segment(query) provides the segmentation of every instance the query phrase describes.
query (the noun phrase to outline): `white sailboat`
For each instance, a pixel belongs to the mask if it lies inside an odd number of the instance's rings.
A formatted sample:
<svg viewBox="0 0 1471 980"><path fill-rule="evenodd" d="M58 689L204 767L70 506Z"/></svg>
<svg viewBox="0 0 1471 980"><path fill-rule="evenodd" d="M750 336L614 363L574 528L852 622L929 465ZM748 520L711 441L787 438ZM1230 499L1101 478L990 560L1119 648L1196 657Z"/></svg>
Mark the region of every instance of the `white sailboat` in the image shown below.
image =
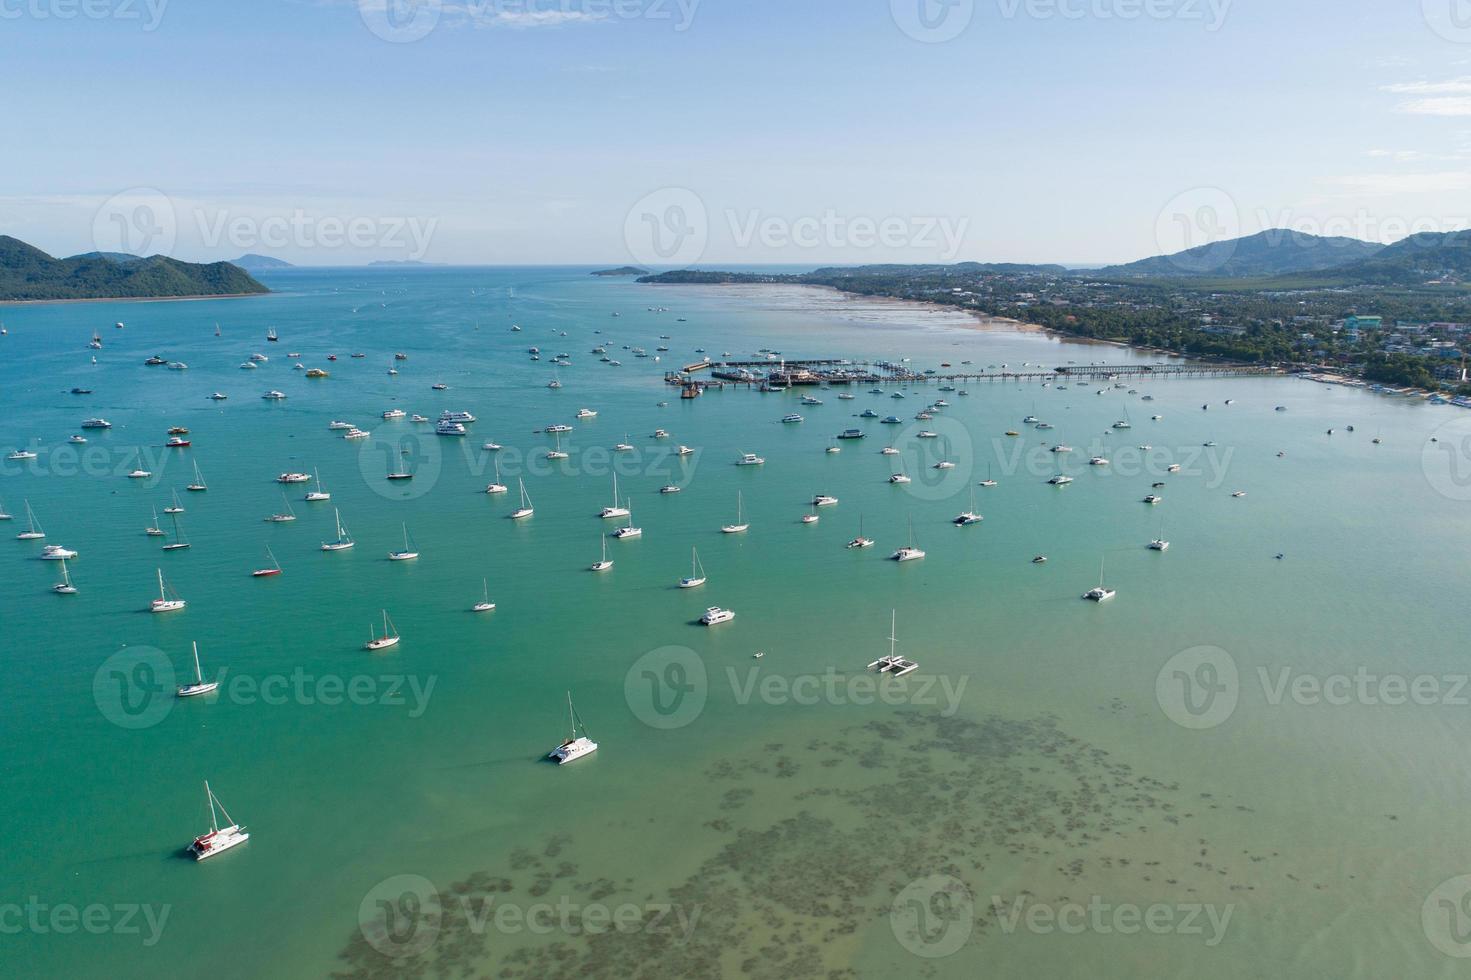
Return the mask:
<svg viewBox="0 0 1471 980"><path fill-rule="evenodd" d="M193 492L206 492L208 488L200 471L197 461L193 463L194 469L194 482L186 485L186 491Z"/></svg>
<svg viewBox="0 0 1471 980"><path fill-rule="evenodd" d="M975 511L975 500L974 487L970 491L970 508L953 519L952 522L955 526L971 526L982 522L984 517Z"/></svg>
<svg viewBox="0 0 1471 980"><path fill-rule="evenodd" d="M166 532L161 529L158 525L159 524L156 505L152 510L153 519L152 524L145 529L146 536L165 536Z"/></svg>
<svg viewBox="0 0 1471 980"><path fill-rule="evenodd" d="M472 612L481 613L492 611L496 608L496 604L489 599L488 586L488 579L483 579L483 598L481 602L477 603L472 607Z"/></svg>
<svg viewBox="0 0 1471 980"><path fill-rule="evenodd" d="M682 589L690 589L704 585L707 580L706 574L698 557L697 549L692 548L692 568L690 577L682 578L678 586Z"/></svg>
<svg viewBox="0 0 1471 980"><path fill-rule="evenodd" d="M196 677L193 683L185 684L177 689L177 696L181 698L201 695L209 693L217 689L220 684L216 681L205 682L202 676L202 671L199 658L197 642L193 642L192 646Z"/></svg>
<svg viewBox="0 0 1471 980"><path fill-rule="evenodd" d="M331 500L331 494L325 487L320 479L319 473L314 467L314 489L309 490L305 495L304 499L308 502L322 502Z"/></svg>
<svg viewBox="0 0 1471 980"><path fill-rule="evenodd" d="M385 609L382 613L384 629L382 637L377 635L375 626L370 626L370 640L365 644L364 648L369 651L376 651L396 646L400 641L400 635L392 623Z"/></svg>
<svg viewBox="0 0 1471 980"><path fill-rule="evenodd" d="M165 508L164 512L171 515L185 512L177 496L177 490L172 492L173 505Z"/></svg>
<svg viewBox="0 0 1471 980"><path fill-rule="evenodd" d="M590 566L590 570L597 572L602 572L610 569L614 566L614 562L607 557L607 552L606 547L607 537L600 534L601 548L601 559Z"/></svg>
<svg viewBox="0 0 1471 980"><path fill-rule="evenodd" d="M0 504L0 520L11 520L13 516L6 512L2 501Z"/></svg>
<svg viewBox="0 0 1471 980"><path fill-rule="evenodd" d="M389 553L388 557L390 561L404 561L419 559L419 552L411 548L409 541L409 537L407 533L406 524L403 525L404 545L402 550Z"/></svg>
<svg viewBox="0 0 1471 980"><path fill-rule="evenodd" d="M627 523L622 527L616 529L611 536L617 539L628 539L642 536L643 528L632 525L631 512L631 499L626 507L624 508L624 512L627 517Z"/></svg>
<svg viewBox="0 0 1471 980"><path fill-rule="evenodd" d="M150 611L154 613L161 613L180 610L186 607L187 602L166 586L160 567L157 573L160 595L150 603Z"/></svg>
<svg viewBox="0 0 1471 980"><path fill-rule="evenodd" d="M1102 602L1112 599L1116 594L1116 590L1107 589L1104 585L1104 558L1100 559L1100 578L1099 585L1083 594L1082 598L1096 602Z"/></svg>
<svg viewBox="0 0 1471 980"><path fill-rule="evenodd" d="M613 474L613 501L611 505L603 508L599 516L605 519L628 517L630 513L629 508L619 505L617 475L616 470Z"/></svg>
<svg viewBox="0 0 1471 980"><path fill-rule="evenodd" d="M845 546L849 549L864 549L873 546L875 542L864 535L863 530L863 518L860 514L860 526L858 535Z"/></svg>
<svg viewBox="0 0 1471 980"><path fill-rule="evenodd" d="M508 488L501 481L499 469L498 459L494 459L493 462L495 473L495 479L485 488L485 493L490 494L504 494L508 492Z"/></svg>
<svg viewBox="0 0 1471 980"><path fill-rule="evenodd" d="M351 549L355 543L342 524L340 518L340 510L334 508L337 536L333 542L324 542L321 546L321 550L325 552L340 551Z"/></svg>
<svg viewBox="0 0 1471 980"><path fill-rule="evenodd" d="M744 520L743 513L743 498L742 493L738 490L738 501L737 516L734 523L722 527L722 532L728 534L741 533L747 531L749 527L749 523Z"/></svg>
<svg viewBox="0 0 1471 980"><path fill-rule="evenodd" d="M24 502L28 523L28 529L16 535L16 540L38 540L46 538L45 532L40 527L28 500Z"/></svg>
<svg viewBox="0 0 1471 980"><path fill-rule="evenodd" d="M569 737L556 747L547 757L560 765L565 764L595 752L599 745L589 737L586 727L575 711L569 690L568 703L571 728ZM579 736L578 731L580 727L583 734Z"/></svg>
<svg viewBox="0 0 1471 980"><path fill-rule="evenodd" d="M214 856L247 841L250 835L246 832L244 827L233 821L215 795L206 780L205 785L211 816L211 830L195 839L187 849L198 862ZM216 806L229 823L224 827L220 827L216 812Z"/></svg>
<svg viewBox="0 0 1471 980"><path fill-rule="evenodd" d="M510 518L514 520L519 520L530 518L534 513L534 509L528 493L524 485L524 479L518 477L518 484L520 492L521 504L520 508L511 514Z"/></svg>
<svg viewBox="0 0 1471 980"><path fill-rule="evenodd" d="M924 558L927 554L915 545L911 518L908 525L909 533L909 543L894 552L890 557L897 562L905 562Z"/></svg>
<svg viewBox="0 0 1471 980"><path fill-rule="evenodd" d="M70 580L69 574L65 559L63 557L61 564L62 581L52 586L52 591L58 594L69 595L76 594L77 590Z"/></svg>
<svg viewBox="0 0 1471 980"><path fill-rule="evenodd" d="M287 523L296 521L296 517L284 492L282 490L283 511L272 515L265 519L266 522L281 523Z"/></svg>

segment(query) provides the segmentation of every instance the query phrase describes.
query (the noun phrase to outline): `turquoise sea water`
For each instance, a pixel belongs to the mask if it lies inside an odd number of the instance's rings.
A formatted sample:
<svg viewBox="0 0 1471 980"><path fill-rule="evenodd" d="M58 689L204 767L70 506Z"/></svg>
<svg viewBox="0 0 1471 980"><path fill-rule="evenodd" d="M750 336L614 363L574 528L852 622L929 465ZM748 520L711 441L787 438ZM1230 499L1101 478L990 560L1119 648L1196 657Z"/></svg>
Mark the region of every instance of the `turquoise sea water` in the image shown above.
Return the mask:
<svg viewBox="0 0 1471 980"><path fill-rule="evenodd" d="M0 464L0 497L19 532L28 499L52 542L76 548L74 597L49 593L60 572L32 542L9 542L0 618L7 639L0 837L0 946L8 975L417 976L497 975L1002 976L1457 976L1456 932L1432 892L1471 868L1453 828L1466 806L1467 658L1457 632L1471 517L1436 461L1460 445L1460 410L1290 379L1127 381L1138 390L973 383L967 395L914 385L902 401L855 388L856 401L732 389L681 402L661 371L707 354L912 358L913 366L1153 362L1126 350L989 327L950 313L799 289L651 288L568 269L299 270L270 277L275 294L251 300L18 307L3 313L0 449L30 445L38 460ZM1275 689L1358 674L1437 678L1440 696L1400 705ZM253 835L247 845L197 866L180 852L208 823L204 779ZM1049 928L1048 911L1163 908L1177 929ZM643 538L607 542L613 570L595 575L614 462ZM863 666L886 652L891 609L917 673L873 698ZM562 770L539 761L565 734L567 689L601 750ZM308 504L286 487L297 522L272 525L283 470L319 471L333 502ZM166 554L142 530L179 489L190 550ZM388 409L477 414L466 440L379 418ZM174 702L193 640L223 686L217 696ZM164 617L146 613L160 567L189 608ZM641 924L592 936L572 925L626 905ZM385 607L404 638L392 652L360 649ZM51 908L101 906L94 932L49 919ZM1068 443L1072 487L1049 488L1056 441ZM702 590L677 590L694 546L711 580ZM336 507L359 545L324 555ZM559 466L544 461L552 422L572 424ZM485 441L498 441L506 498L481 493L494 474ZM887 442L900 447L913 484L890 486ZM76 448L64 441L94 414L115 423ZM712 603L736 610L736 621L710 630L694 623ZM840 497L815 526L799 523L816 492ZM536 503L532 520L512 523L519 475ZM887 562L912 528L925 561ZM357 445L326 428L332 418L373 430ZM1105 560L1111 603L1083 603ZM190 428L190 450L161 449L169 425ZM422 559L391 564L406 524ZM857 425L870 435L825 454L833 434ZM727 536L739 490L752 528ZM974 493L981 526L951 527ZM256 581L269 545L286 574ZM911 417L938 396L951 402L929 423ZM182 372L142 364L154 352L190 365ZM407 484L383 479L397 458L416 472ZM845 550L861 521L874 549ZM475 616L484 578L498 609ZM287 353L332 375L308 381ZM197 461L210 490L185 494ZM572 355L553 391L551 354ZM868 406L904 425L852 418ZM271 358L254 372L238 368L256 350ZM621 368L588 353L605 341ZM153 480L125 479L141 457Z"/></svg>

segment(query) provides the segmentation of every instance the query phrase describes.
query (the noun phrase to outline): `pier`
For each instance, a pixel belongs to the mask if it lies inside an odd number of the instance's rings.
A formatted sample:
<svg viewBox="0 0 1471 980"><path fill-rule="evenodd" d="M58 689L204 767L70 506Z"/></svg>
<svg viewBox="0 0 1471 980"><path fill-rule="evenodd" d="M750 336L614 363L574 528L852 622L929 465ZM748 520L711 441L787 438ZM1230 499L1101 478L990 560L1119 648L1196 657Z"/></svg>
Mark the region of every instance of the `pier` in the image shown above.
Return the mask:
<svg viewBox="0 0 1471 980"><path fill-rule="evenodd" d="M869 362L840 359L789 359L785 360L702 361L665 374L666 383L679 386L721 386L725 383L777 389L800 386L901 383L1052 383L1110 381L1129 379L1204 379L1288 375L1287 369L1265 365L1197 363L1101 365L1067 365L1050 369L983 371L914 371L905 365L884 361ZM697 371L708 371L715 382L694 381L690 376Z"/></svg>

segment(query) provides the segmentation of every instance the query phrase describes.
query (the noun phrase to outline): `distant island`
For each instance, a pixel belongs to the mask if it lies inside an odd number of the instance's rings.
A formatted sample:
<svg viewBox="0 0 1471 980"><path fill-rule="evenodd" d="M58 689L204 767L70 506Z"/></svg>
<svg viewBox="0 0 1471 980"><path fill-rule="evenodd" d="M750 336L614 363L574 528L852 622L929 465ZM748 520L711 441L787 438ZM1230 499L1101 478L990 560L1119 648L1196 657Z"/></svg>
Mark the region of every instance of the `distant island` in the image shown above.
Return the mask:
<svg viewBox="0 0 1471 980"><path fill-rule="evenodd" d="M291 263L274 257L253 253L246 253L230 263L249 272L277 270L296 267Z"/></svg>
<svg viewBox="0 0 1471 980"><path fill-rule="evenodd" d="M764 274L688 269L641 277L638 282L656 284L791 284L828 287L852 294L918 301L1023 322L1068 335L1191 357L1269 364L1359 378L1384 385L1471 394L1471 231L1414 235L1390 246L1279 229L1122 265L1084 270L1048 265L962 263L949 265L878 265L822 268L799 274Z"/></svg>
<svg viewBox="0 0 1471 980"><path fill-rule="evenodd" d="M0 301L165 298L234 296L269 293L269 289L239 267L227 262L204 264L185 263L160 255L142 257L119 253L93 252L60 260L16 238L0 235Z"/></svg>
<svg viewBox="0 0 1471 980"><path fill-rule="evenodd" d="M650 274L648 270L632 266L619 267L621 268L601 270L592 272L591 275L599 277L613 277L646 276Z"/></svg>

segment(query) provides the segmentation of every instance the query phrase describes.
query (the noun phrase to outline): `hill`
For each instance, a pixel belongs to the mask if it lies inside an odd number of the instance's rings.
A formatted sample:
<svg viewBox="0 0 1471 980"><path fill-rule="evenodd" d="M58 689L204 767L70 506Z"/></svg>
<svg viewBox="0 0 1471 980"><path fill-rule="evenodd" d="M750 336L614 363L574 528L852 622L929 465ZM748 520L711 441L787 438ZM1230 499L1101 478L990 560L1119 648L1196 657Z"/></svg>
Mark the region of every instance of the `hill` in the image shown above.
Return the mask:
<svg viewBox="0 0 1471 980"><path fill-rule="evenodd" d="M1201 276L1223 278L1273 277L1333 269L1368 260L1384 249L1383 245L1342 237L1325 237L1283 229L1274 229L1247 237L1217 242L1170 255L1157 256L1126 264L1106 267L1089 274L1102 278L1169 278Z"/></svg>
<svg viewBox="0 0 1471 980"><path fill-rule="evenodd" d="M276 270L280 269L295 268L292 263L272 257L254 253L246 253L230 263L249 272Z"/></svg>
<svg viewBox="0 0 1471 980"><path fill-rule="evenodd" d="M1367 284L1415 286L1433 283L1453 284L1471 281L1471 230L1458 232L1417 234L1384 248L1368 259L1333 269L1321 274L1325 280Z"/></svg>
<svg viewBox="0 0 1471 980"><path fill-rule="evenodd" d="M13 237L0 236L0 300L41 300L213 296L265 293L270 291L244 271L229 263L191 264L158 255L121 261L99 255L58 259Z"/></svg>

